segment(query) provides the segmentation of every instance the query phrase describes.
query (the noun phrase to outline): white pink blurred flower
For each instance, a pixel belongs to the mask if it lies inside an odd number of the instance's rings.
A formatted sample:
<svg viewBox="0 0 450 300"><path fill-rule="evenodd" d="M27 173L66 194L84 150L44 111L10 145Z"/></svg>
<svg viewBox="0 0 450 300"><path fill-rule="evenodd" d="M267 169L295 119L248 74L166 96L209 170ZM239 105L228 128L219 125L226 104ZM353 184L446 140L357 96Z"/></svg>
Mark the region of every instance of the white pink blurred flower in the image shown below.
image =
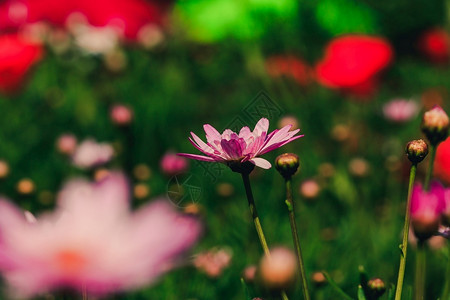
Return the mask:
<svg viewBox="0 0 450 300"><path fill-rule="evenodd" d="M113 173L108 177L99 183L91 183L80 179L71 181L65 185L58 198L56 211L39 216L36 221L30 223L19 209L4 199L0 200L0 270L10 289L11 295L19 297L31 297L55 289L66 288L81 291L82 287L91 295L100 296L123 290L134 289L152 283L162 274L172 268L178 255L193 245L200 233L200 224L196 219L176 213L166 201L156 201L142 207L136 212L130 212L128 186L123 174Z"/></svg>
<svg viewBox="0 0 450 300"><path fill-rule="evenodd" d="M197 254L193 262L195 267L200 270L206 274L210 277L214 278L219 277L222 273L224 268L228 267L231 261L232 257L232 253L230 249L226 248L214 248L207 251Z"/></svg>
<svg viewBox="0 0 450 300"><path fill-rule="evenodd" d="M391 121L399 123L403 123L409 121L417 115L419 110L419 106L416 101L412 100L400 99L394 99L383 105L383 114L385 118Z"/></svg>
<svg viewBox="0 0 450 300"><path fill-rule="evenodd" d="M86 169L109 162L112 158L114 154L114 149L110 144L106 143L98 143L92 139L86 139L79 145L77 147L72 157L73 163L76 166L80 168Z"/></svg>

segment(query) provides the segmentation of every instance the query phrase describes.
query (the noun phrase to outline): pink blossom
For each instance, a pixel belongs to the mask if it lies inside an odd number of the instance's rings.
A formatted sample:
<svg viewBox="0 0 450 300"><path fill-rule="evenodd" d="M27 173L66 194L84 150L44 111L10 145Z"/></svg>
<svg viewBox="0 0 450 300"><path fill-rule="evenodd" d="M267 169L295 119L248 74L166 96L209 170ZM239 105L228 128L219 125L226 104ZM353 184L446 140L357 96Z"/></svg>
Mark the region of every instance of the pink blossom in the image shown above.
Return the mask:
<svg viewBox="0 0 450 300"><path fill-rule="evenodd" d="M228 267L230 263L232 258L232 254L231 250L227 248L222 248L218 249L214 248L204 252L199 253L194 259L194 266L208 275L208 276L213 278L218 277L222 274L224 268Z"/></svg>
<svg viewBox="0 0 450 300"><path fill-rule="evenodd" d="M169 176L172 176L186 171L189 167L188 161L185 158L177 156L176 154L171 152L167 152L162 158L160 162L160 167L163 173Z"/></svg>
<svg viewBox="0 0 450 300"><path fill-rule="evenodd" d="M268 161L257 156L265 154L303 136L304 135L294 136L301 130L297 129L290 132L292 125L287 125L268 134L267 133L269 125L268 119L262 117L256 125L252 133L247 126L242 128L238 134L227 128L221 135L214 127L208 124L203 125L206 135L207 143L204 143L198 136L191 132L192 138L189 138L190 142L199 150L208 156L180 153L178 155L198 160L204 161L225 163L226 164L250 162L255 165L264 169L268 169L272 166Z"/></svg>
<svg viewBox="0 0 450 300"><path fill-rule="evenodd" d="M399 99L394 99L387 103L383 107L383 113L386 119L396 122L400 123L405 122L411 119L417 115L419 109L418 105L415 101L411 100Z"/></svg>
<svg viewBox="0 0 450 300"><path fill-rule="evenodd" d="M440 218L444 208L444 195L445 191L442 185L439 182L435 181L431 183L429 191L423 190L421 185L417 184L414 186L411 198L411 222L415 234L419 239L426 240L438 231Z"/></svg>
<svg viewBox="0 0 450 300"><path fill-rule="evenodd" d="M115 104L111 109L110 113L110 117L113 122L117 125L127 125L132 121L133 117L133 111L132 109L125 105L119 104Z"/></svg>
<svg viewBox="0 0 450 300"><path fill-rule="evenodd" d="M77 141L76 137L72 134L62 134L58 139L56 145L57 143L57 148L59 152L70 155L74 153L75 150L77 145Z"/></svg>
<svg viewBox="0 0 450 300"><path fill-rule="evenodd" d="M450 188L447 188L445 191L445 207L443 211L442 218L444 225L445 225L450 227Z"/></svg>
<svg viewBox="0 0 450 300"><path fill-rule="evenodd" d="M92 183L82 180L73 180L66 184L58 197L56 211L39 216L35 222L30 223L19 209L6 200L0 200L0 269L14 296L21 297L29 297L55 289L65 288L81 290L83 286L90 295L99 296L123 290L138 288L153 282L162 274L172 268L178 255L193 245L200 233L200 225L196 219L176 213L167 202L157 201L142 207L137 212L130 212L129 201L129 190L125 178L121 174L114 173L98 183Z"/></svg>
<svg viewBox="0 0 450 300"><path fill-rule="evenodd" d="M114 150L110 144L104 143L98 143L92 139L87 139L80 144L76 149L72 157L73 162L77 167L84 168L89 168L93 167L97 165L103 164L111 160L114 154Z"/></svg>

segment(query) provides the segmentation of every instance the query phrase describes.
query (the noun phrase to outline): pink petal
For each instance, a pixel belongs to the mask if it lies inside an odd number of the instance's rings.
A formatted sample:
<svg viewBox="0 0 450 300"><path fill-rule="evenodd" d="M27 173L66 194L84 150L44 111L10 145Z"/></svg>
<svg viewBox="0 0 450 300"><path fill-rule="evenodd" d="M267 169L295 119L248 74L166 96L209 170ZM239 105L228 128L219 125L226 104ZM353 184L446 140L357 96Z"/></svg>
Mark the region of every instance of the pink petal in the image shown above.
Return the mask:
<svg viewBox="0 0 450 300"><path fill-rule="evenodd" d="M271 167L271 166L270 162L265 159L257 157L250 160L249 161L253 163L257 166L264 169L270 169Z"/></svg>
<svg viewBox="0 0 450 300"><path fill-rule="evenodd" d="M222 148L230 158L238 158L242 156L242 150L239 142L235 139L232 139L228 141L226 140L222 140L221 143Z"/></svg>
<svg viewBox="0 0 450 300"><path fill-rule="evenodd" d="M193 159L203 161L213 162L216 161L223 160L222 158L218 157L215 159L211 157L199 155L193 154L182 153L178 153L177 155Z"/></svg>
<svg viewBox="0 0 450 300"><path fill-rule="evenodd" d="M269 127L269 123L268 119L264 118L261 118L255 126L254 131L253 129L253 134L257 136L261 136L263 133L267 133Z"/></svg>
<svg viewBox="0 0 450 300"><path fill-rule="evenodd" d="M193 138L196 143L200 148L199 150L206 154L215 152L210 148L212 147L209 146L200 139L195 133L191 132L191 134Z"/></svg>
<svg viewBox="0 0 450 300"><path fill-rule="evenodd" d="M221 136L219 132L212 126L208 124L205 124L203 127L205 131L207 140L210 145L214 144L214 141L217 140L221 141Z"/></svg>
<svg viewBox="0 0 450 300"><path fill-rule="evenodd" d="M246 126L244 127L240 130L239 135L240 138L244 138L246 141L247 139L251 134L252 136L252 133L249 128L249 127Z"/></svg>

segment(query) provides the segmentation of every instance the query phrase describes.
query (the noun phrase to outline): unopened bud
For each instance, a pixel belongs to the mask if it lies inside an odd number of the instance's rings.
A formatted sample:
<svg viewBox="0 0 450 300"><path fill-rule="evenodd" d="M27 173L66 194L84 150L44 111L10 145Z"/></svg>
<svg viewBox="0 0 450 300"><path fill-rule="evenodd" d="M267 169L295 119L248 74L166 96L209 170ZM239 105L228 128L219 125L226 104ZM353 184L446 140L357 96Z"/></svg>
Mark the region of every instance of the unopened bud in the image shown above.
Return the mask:
<svg viewBox="0 0 450 300"><path fill-rule="evenodd" d="M419 140L415 140L411 141L407 144L406 149L405 151L408 158L413 164L416 164L420 162L425 158L428 153L428 146L427 144L424 140L420 139Z"/></svg>
<svg viewBox="0 0 450 300"><path fill-rule="evenodd" d="M291 176L295 174L299 166L299 159L297 155L292 153L285 153L281 155L280 155L276 158L275 165L276 168L281 175L286 178L290 178Z"/></svg>
<svg viewBox="0 0 450 300"><path fill-rule="evenodd" d="M327 280L323 272L314 272L311 276L311 282L317 287L321 287L327 284Z"/></svg>
<svg viewBox="0 0 450 300"><path fill-rule="evenodd" d="M436 105L430 110L426 112L423 117L422 122L421 128L423 132L432 145L436 145L441 142L447 138L450 124L449 118L445 112L440 106Z"/></svg>
<svg viewBox="0 0 450 300"><path fill-rule="evenodd" d="M370 299L377 299L383 295L386 290L385 284L382 280L378 278L375 278L368 281L367 285L369 289L369 292L371 296Z"/></svg>
<svg viewBox="0 0 450 300"><path fill-rule="evenodd" d="M271 289L283 289L288 287L294 282L297 269L296 267L297 265L296 257L292 251L286 248L281 247L271 250L271 256L264 256L260 264L260 269L261 277L266 286Z"/></svg>

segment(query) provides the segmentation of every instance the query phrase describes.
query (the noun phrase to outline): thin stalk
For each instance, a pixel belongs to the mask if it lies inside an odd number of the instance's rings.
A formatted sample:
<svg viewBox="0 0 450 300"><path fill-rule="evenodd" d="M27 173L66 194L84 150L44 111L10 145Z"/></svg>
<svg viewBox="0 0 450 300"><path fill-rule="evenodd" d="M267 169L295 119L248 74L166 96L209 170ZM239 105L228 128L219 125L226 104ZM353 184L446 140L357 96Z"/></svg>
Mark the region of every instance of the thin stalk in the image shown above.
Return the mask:
<svg viewBox="0 0 450 300"><path fill-rule="evenodd" d="M88 296L87 292L86 287L84 284L82 287L82 300L88 300Z"/></svg>
<svg viewBox="0 0 450 300"><path fill-rule="evenodd" d="M416 258L415 281L415 292L414 299L417 300L423 300L424 298L425 279L426 267L426 263L425 246L424 242L419 240L417 249Z"/></svg>
<svg viewBox="0 0 450 300"><path fill-rule="evenodd" d="M433 172L434 163L436 152L436 150L437 146L431 145L430 146L430 153L429 164L426 175L424 183L424 189L425 191L429 191L430 183Z"/></svg>
<svg viewBox="0 0 450 300"><path fill-rule="evenodd" d="M253 219L254 223L260 242L266 256L267 255L270 259L270 253L265 237L264 233L261 226L257 211L252 192L248 173L242 172L244 173L241 173L244 184L245 189L250 211ZM286 291L281 291L281 296L283 300L288 300L288 298L285 292Z"/></svg>
<svg viewBox="0 0 450 300"><path fill-rule="evenodd" d="M445 283L442 296L441 298L442 300L449 299L450 299L450 245L449 243L447 247L448 251L448 257L446 273L445 278L444 276Z"/></svg>
<svg viewBox="0 0 450 300"><path fill-rule="evenodd" d="M295 248L296 250L298 265L302 282L302 286L303 294L305 300L310 300L310 298L306 276L301 250L297 227L295 217L295 213L293 197L292 192L292 182L291 178L287 178L285 182L286 184L286 204L288 208L290 224Z"/></svg>
<svg viewBox="0 0 450 300"><path fill-rule="evenodd" d="M412 164L410 171L410 176L409 180L407 200L406 209L405 219L403 231L403 238L402 243L400 247L401 249L400 264L399 269L396 289L395 300L400 300L402 295L402 291L405 271L406 265L406 261L408 241L409 230L411 213L410 212L411 207L410 203L411 201L412 189L415 178L417 168L417 164Z"/></svg>

